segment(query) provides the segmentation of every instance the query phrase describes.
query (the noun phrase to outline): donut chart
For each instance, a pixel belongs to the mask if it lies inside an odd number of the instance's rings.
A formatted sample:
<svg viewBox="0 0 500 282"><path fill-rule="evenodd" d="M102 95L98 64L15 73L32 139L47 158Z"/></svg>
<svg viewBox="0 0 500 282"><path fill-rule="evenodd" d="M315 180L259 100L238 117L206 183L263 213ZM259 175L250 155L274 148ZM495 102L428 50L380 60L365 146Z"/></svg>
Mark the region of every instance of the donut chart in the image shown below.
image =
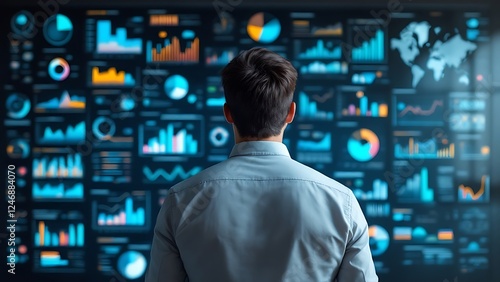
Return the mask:
<svg viewBox="0 0 500 282"><path fill-rule="evenodd" d="M369 243L371 251L373 256L378 256L382 254L387 250L389 245L390 239L388 232L382 227L377 225L373 225L368 228L369 237Z"/></svg>
<svg viewBox="0 0 500 282"><path fill-rule="evenodd" d="M366 162L372 160L378 153L380 149L380 142L378 136L372 131L366 128L362 128L352 133L348 140L347 147L349 153L351 157L357 161L362 162Z"/></svg>
<svg viewBox="0 0 500 282"><path fill-rule="evenodd" d="M255 41L261 43L270 43L274 41L279 37L281 30L281 25L278 19L272 15L264 12L260 12L253 15L249 20L247 27L247 32L250 38Z"/></svg>
<svg viewBox="0 0 500 282"><path fill-rule="evenodd" d="M53 80L58 81L62 81L66 79L69 76L70 72L70 66L69 64L65 59L61 58L55 58L50 61L50 62L48 66L48 71L49 75Z"/></svg>

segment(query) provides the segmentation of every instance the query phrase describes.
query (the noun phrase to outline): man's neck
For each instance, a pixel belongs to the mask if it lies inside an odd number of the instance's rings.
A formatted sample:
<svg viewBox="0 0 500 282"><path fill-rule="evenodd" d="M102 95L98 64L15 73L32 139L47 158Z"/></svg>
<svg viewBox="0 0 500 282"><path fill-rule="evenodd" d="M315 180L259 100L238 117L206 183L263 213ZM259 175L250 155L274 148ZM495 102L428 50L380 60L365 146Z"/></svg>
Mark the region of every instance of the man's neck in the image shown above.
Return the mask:
<svg viewBox="0 0 500 282"><path fill-rule="evenodd" d="M236 136L235 141L236 144L243 142L254 141L267 141L278 142L282 143L283 141L283 135L279 134L281 135L267 137L267 138L248 137L242 137Z"/></svg>

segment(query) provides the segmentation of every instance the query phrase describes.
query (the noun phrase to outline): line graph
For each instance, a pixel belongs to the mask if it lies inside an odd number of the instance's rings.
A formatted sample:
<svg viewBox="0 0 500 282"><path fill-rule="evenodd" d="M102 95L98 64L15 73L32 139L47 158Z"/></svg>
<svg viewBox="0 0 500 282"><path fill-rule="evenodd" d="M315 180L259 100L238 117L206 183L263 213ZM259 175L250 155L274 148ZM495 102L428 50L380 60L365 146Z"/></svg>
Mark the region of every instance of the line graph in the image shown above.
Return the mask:
<svg viewBox="0 0 500 282"><path fill-rule="evenodd" d="M419 106L413 107L415 106L408 106L404 107L398 115L400 117L402 117L408 114L408 113L412 113L413 115L428 116L434 114L436 111L437 107L441 106L442 108L443 104L443 100L435 100L429 109L425 110L423 109Z"/></svg>
<svg viewBox="0 0 500 282"><path fill-rule="evenodd" d="M201 171L203 167L197 166L190 169L186 169L181 165L177 165L169 172L164 169L160 168L153 171L150 167L146 166L143 167L143 173L145 177L143 182L154 183L168 183L173 181L177 179L183 180L195 175Z"/></svg>
<svg viewBox="0 0 500 282"><path fill-rule="evenodd" d="M487 202L489 199L489 191L490 181L489 176L483 175L481 178L480 189L475 192L473 188L464 184L460 184L458 188L458 202Z"/></svg>
<svg viewBox="0 0 500 282"><path fill-rule="evenodd" d="M393 115L393 123L397 125L406 126L435 126L444 124L445 104L444 98L412 95L395 95L393 99L393 105L395 105Z"/></svg>

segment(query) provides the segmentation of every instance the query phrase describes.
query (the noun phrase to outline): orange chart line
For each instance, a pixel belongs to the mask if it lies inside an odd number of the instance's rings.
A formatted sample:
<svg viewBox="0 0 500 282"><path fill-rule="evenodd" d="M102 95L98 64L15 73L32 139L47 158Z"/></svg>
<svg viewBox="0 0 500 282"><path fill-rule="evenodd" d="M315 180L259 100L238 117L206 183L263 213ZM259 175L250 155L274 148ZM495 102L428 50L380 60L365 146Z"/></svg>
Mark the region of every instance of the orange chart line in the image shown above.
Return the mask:
<svg viewBox="0 0 500 282"><path fill-rule="evenodd" d="M462 198L465 199L468 193L474 201L475 200L479 199L484 193L485 189L486 176L482 176L481 183L481 187L475 194L471 187L465 186L462 183L459 187L462 193Z"/></svg>

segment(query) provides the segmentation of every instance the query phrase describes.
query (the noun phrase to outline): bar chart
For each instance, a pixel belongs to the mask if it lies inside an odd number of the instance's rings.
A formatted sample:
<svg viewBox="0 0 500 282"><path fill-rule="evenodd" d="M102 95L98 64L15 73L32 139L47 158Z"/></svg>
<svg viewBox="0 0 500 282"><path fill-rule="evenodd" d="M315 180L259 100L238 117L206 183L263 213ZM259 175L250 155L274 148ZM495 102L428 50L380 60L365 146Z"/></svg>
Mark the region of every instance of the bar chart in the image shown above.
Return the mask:
<svg viewBox="0 0 500 282"><path fill-rule="evenodd" d="M146 63L198 63L200 54L200 41L198 37L195 37L194 32L189 30L185 30L182 37L185 42L185 48L181 48L181 39L175 35L171 38L166 38L166 34L162 43L153 44L153 41L149 40L146 44Z"/></svg>
<svg viewBox="0 0 500 282"><path fill-rule="evenodd" d="M142 38L128 38L127 32L127 28L121 27L116 28L116 32L117 33L113 34L112 29L112 25L111 20L97 20L97 28L96 32L97 36L96 45L97 43L96 49L97 53L102 54L142 54Z"/></svg>
<svg viewBox="0 0 500 282"><path fill-rule="evenodd" d="M46 155L41 157L37 157L33 159L33 178L37 179L50 178L83 178L83 167L82 158L80 154L69 154L64 156L54 156Z"/></svg>
<svg viewBox="0 0 500 282"><path fill-rule="evenodd" d="M411 177L407 178L404 184L400 186L397 192L398 198L401 202L430 203L434 202L434 188L429 187L429 173L428 168L424 167L419 171L421 172L416 173Z"/></svg>
<svg viewBox="0 0 500 282"><path fill-rule="evenodd" d="M188 119L183 119L182 116L172 116L173 120L151 121L151 126L145 125L140 127L139 136L140 154L153 156L156 155L198 155L202 150L202 142L201 138L203 129L202 125L203 123L202 119L195 115L193 116L189 116Z"/></svg>
<svg viewBox="0 0 500 282"><path fill-rule="evenodd" d="M48 222L44 221L38 221L37 226L37 230L34 234L34 243L35 247L84 247L84 241L85 232L83 223L72 223L65 225L60 224L61 228L55 228L50 224L56 225L56 223L52 221Z"/></svg>
<svg viewBox="0 0 500 282"><path fill-rule="evenodd" d="M325 41L320 39L310 44L314 46L307 48L303 48L302 45L303 45L302 41L295 41L295 47L297 50L298 56L297 54L297 59L323 59L336 60L340 60L342 56L342 50L340 44L336 44L332 41Z"/></svg>
<svg viewBox="0 0 500 282"><path fill-rule="evenodd" d="M370 96L363 90L358 90L353 92L347 91L338 97L342 100L339 102L341 117L359 117L382 118L387 118L389 113L389 108L387 103L381 99L377 101L373 101L376 96Z"/></svg>
<svg viewBox="0 0 500 282"><path fill-rule="evenodd" d="M136 231L148 229L150 222L149 218L150 196L150 191L137 190L128 192L113 191L108 189L100 189L90 192L94 197L92 204L93 215L92 226L94 230L105 230L109 231L114 230L132 230Z"/></svg>
<svg viewBox="0 0 500 282"><path fill-rule="evenodd" d="M455 156L455 143L448 143L448 141L439 141L435 138L431 138L427 140L423 141L417 140L413 137L410 137L406 140L399 140L394 146L394 154L396 158L403 159L408 159L412 158L417 159L453 159Z"/></svg>
<svg viewBox="0 0 500 282"><path fill-rule="evenodd" d="M306 92L302 91L299 93L298 112L300 118L308 119L327 120L333 120L334 116L333 111L323 110L318 110L318 102L312 100ZM323 104L325 103L320 103Z"/></svg>
<svg viewBox="0 0 500 282"><path fill-rule="evenodd" d="M372 38L363 42L360 46L353 48L352 53L352 62L355 63L365 62L380 63L385 61L385 33L381 29L377 30Z"/></svg>

